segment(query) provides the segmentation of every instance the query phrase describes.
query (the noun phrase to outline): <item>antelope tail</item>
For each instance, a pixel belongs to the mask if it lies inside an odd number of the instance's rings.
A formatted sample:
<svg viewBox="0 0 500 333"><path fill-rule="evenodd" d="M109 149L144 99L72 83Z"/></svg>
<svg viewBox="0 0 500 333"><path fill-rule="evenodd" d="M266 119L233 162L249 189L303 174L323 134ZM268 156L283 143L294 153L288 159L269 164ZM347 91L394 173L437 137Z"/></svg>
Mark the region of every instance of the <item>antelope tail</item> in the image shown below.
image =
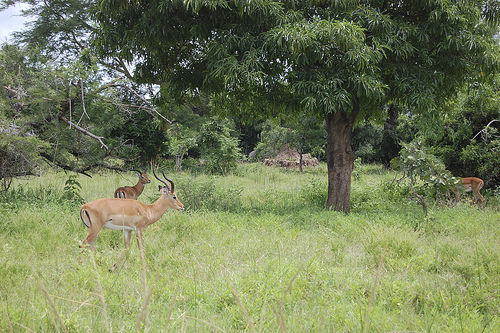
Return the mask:
<svg viewBox="0 0 500 333"><path fill-rule="evenodd" d="M82 221L87 228L90 228L90 226L92 223L88 211L84 209L82 209L80 215Z"/></svg>

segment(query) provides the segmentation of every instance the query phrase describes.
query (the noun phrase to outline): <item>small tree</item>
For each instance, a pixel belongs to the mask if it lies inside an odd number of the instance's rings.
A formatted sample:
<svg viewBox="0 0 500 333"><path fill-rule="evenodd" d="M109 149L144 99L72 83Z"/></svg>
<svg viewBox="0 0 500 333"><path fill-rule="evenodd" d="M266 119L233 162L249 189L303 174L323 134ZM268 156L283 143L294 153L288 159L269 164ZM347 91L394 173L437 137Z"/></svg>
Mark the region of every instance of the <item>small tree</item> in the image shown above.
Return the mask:
<svg viewBox="0 0 500 333"><path fill-rule="evenodd" d="M168 148L168 152L172 155L176 157L176 162L177 170L180 174L182 171L182 162L184 158L188 153L189 149L196 147L197 143L196 137L197 133L194 131L176 122L168 131L169 141L166 143Z"/></svg>
<svg viewBox="0 0 500 333"><path fill-rule="evenodd" d="M312 152L315 156L324 153L325 139L326 139L324 122L319 120L317 117L304 114L297 119L291 122L289 131L287 137L287 141L290 145L292 147L296 148L300 156L299 165L299 170L303 172L303 153Z"/></svg>
<svg viewBox="0 0 500 333"><path fill-rule="evenodd" d="M423 196L417 193L414 187L417 178L430 185L438 191L448 191L451 186L456 186L459 180L451 175L451 174L445 167L442 161L432 154L427 153L427 149L425 148L420 140L415 140L407 144L403 144L403 148L400 152L399 157L390 162L396 169L400 169L410 180L410 191L414 194L418 201L422 206L425 216L427 216L427 206Z"/></svg>
<svg viewBox="0 0 500 333"><path fill-rule="evenodd" d="M217 118L211 118L213 119L202 126L198 140L198 144L201 153L201 157L204 161L204 168L207 172L219 174L225 174L233 169L237 166L237 162L241 157L240 149L238 146L238 140L230 135L230 131L229 124Z"/></svg>
<svg viewBox="0 0 500 333"><path fill-rule="evenodd" d="M254 157L258 159L269 158L274 158L280 151L284 147L287 142L287 135L288 129L277 124L273 120L269 119L263 123L260 135L261 141L257 145L255 151L257 152Z"/></svg>
<svg viewBox="0 0 500 333"><path fill-rule="evenodd" d="M13 178L21 176L36 174L35 169L40 165L41 159L38 153L40 149L46 148L46 144L40 140L35 136L20 132L19 129L12 126L6 126L4 122L0 122L0 191L5 191L9 189L12 182Z"/></svg>

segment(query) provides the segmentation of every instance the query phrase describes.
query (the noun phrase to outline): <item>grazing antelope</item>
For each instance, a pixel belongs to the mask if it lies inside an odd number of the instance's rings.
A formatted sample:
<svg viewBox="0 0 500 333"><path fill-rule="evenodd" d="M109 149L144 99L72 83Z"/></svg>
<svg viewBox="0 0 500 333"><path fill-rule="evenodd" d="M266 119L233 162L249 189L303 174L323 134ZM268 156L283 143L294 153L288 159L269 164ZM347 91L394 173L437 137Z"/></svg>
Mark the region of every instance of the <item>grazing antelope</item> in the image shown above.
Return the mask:
<svg viewBox="0 0 500 333"><path fill-rule="evenodd" d="M184 210L184 206L179 200L174 191L174 182L167 178L162 171L164 178L169 182L171 186L157 176L153 167L153 173L156 178L166 186L159 186L160 196L153 204L149 205L144 204L139 201L131 199L107 198L100 199L84 204L81 209L80 216L83 222L89 229L88 235L83 241L81 247L83 252L88 245L91 249L95 251L95 241L99 232L103 227L114 230L123 230L124 234L125 248L129 248L131 237L131 232L135 230L139 249L142 257L143 252L142 238L144 229L148 226L158 221L169 208L175 209L179 211ZM110 271L114 270L125 255L125 251L121 258L113 267Z"/></svg>
<svg viewBox="0 0 500 333"><path fill-rule="evenodd" d="M138 196L143 192L145 185L151 182L149 178L147 177L146 173L135 169L130 170L135 171L139 179L136 185L130 186L121 187L115 190L114 197L117 198L128 199L132 199L137 200Z"/></svg>
<svg viewBox="0 0 500 333"><path fill-rule="evenodd" d="M483 204L485 200L483 196L481 195L480 191L483 187L485 182L481 179L476 177L465 177L467 178L462 178L462 184L465 189L465 192L473 192L476 204L480 201L481 201L481 205ZM460 199L459 189L458 186L454 186L453 190L455 194L456 204Z"/></svg>

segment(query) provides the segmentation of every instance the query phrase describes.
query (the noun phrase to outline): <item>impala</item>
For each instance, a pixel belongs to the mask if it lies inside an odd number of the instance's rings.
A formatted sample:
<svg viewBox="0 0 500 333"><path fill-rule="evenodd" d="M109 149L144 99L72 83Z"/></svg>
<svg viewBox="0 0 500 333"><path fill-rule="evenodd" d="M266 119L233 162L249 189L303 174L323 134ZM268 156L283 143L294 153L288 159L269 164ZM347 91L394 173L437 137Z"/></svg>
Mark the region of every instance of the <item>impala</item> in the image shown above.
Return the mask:
<svg viewBox="0 0 500 333"><path fill-rule="evenodd" d="M134 199L136 200L139 195L143 192L145 185L151 182L145 173L138 170L133 169L130 171L135 171L139 179L136 185L130 186L121 187L115 190L114 196L115 198L130 199Z"/></svg>
<svg viewBox="0 0 500 333"><path fill-rule="evenodd" d="M160 196L153 204L149 205L144 204L139 201L131 199L107 198L100 199L84 204L81 209L80 216L83 222L89 229L88 235L83 241L81 247L83 252L88 245L95 252L95 241L99 233L103 227L114 230L123 230L124 234L125 249L129 248L131 237L131 232L135 230L139 249L142 257L143 249L142 242L143 230L148 226L158 221L169 208L180 211L184 210L184 206L179 200L174 191L174 182L167 178L162 171L164 178L169 182L171 186L157 176L153 167L153 173L156 178L166 186L159 186ZM114 270L124 256L126 251L117 263L113 267L110 271Z"/></svg>
<svg viewBox="0 0 500 333"><path fill-rule="evenodd" d="M481 194L480 191L483 187L485 182L481 179L476 177L465 177L467 178L462 178L462 182L464 189L465 187L465 192L473 192L476 204L477 204L480 200L482 205L485 199ZM457 185L453 188L455 195L456 200L457 204L460 199L459 189Z"/></svg>

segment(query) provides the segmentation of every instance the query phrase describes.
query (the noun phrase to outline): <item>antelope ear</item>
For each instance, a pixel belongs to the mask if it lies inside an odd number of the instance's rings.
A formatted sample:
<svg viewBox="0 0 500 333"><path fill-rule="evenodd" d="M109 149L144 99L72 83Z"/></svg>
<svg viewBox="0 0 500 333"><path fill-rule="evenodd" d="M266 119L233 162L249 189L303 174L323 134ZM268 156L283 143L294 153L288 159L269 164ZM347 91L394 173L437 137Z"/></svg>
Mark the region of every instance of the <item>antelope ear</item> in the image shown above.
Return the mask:
<svg viewBox="0 0 500 333"><path fill-rule="evenodd" d="M160 185L158 185L159 191L163 190L162 189L162 186Z"/></svg>

